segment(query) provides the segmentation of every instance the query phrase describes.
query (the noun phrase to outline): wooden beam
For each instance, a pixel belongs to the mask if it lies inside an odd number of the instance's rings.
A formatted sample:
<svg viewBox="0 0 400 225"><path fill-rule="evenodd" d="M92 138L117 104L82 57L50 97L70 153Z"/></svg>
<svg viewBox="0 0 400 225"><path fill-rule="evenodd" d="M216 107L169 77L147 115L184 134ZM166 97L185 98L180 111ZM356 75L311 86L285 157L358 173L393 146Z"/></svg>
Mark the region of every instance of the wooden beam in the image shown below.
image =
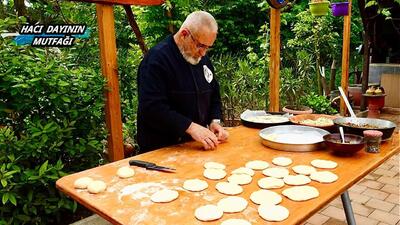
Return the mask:
<svg viewBox="0 0 400 225"><path fill-rule="evenodd" d="M341 84L342 90L343 88L345 94L348 95L349 73L349 65L350 51L351 21L351 14L352 2L353 1L349 0L349 12L347 16L344 16L343 35L342 59L342 69ZM345 104L342 98L341 97L340 108L340 115L345 116L347 111L346 108Z"/></svg>
<svg viewBox="0 0 400 225"><path fill-rule="evenodd" d="M128 20L131 27L133 31L134 32L139 45L142 51L143 55L147 54L148 50L148 49L144 41L143 37L141 33L138 25L135 19L135 17L131 8L131 6L125 5L122 7L124 8L127 15Z"/></svg>
<svg viewBox="0 0 400 225"><path fill-rule="evenodd" d="M120 160L124 158L122 129L121 112L119 90L118 75L116 43L115 35L114 20L113 6L111 5L96 4L97 20L98 20L99 32L100 56L102 73L107 81L107 88L104 93L106 100L105 109L106 123L109 135L108 136L108 151L109 159L112 161Z"/></svg>
<svg viewBox="0 0 400 225"><path fill-rule="evenodd" d="M74 1L83 2L94 3L110 5L133 5L144 6L159 5L163 4L165 0L71 0Z"/></svg>
<svg viewBox="0 0 400 225"><path fill-rule="evenodd" d="M270 102L269 107L269 111L273 112L277 112L280 110L279 101L279 96L280 82L279 78L280 62L280 10L272 8L270 10L270 57L269 74L270 78L269 89L270 93L269 98Z"/></svg>

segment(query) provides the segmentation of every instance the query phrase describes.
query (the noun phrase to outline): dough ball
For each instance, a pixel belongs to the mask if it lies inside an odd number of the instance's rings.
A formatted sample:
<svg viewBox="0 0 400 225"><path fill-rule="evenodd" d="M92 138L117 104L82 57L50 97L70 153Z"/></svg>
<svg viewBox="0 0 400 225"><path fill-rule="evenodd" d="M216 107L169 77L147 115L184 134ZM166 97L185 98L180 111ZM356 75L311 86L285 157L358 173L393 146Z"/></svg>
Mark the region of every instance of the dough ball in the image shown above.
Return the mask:
<svg viewBox="0 0 400 225"><path fill-rule="evenodd" d="M222 217L223 215L223 210L218 207L214 205L205 205L200 207L195 210L195 216L198 220L203 221L211 221L216 220Z"/></svg>
<svg viewBox="0 0 400 225"><path fill-rule="evenodd" d="M268 190L260 190L253 192L250 196L251 201L252 201L256 204L271 204L275 205L280 203L282 201L282 197L278 194L275 192Z"/></svg>
<svg viewBox="0 0 400 225"><path fill-rule="evenodd" d="M216 187L217 191L223 194L230 195L235 195L239 194L243 192L243 188L237 184L228 182L220 182L216 184Z"/></svg>
<svg viewBox="0 0 400 225"><path fill-rule="evenodd" d="M338 178L339 177L335 174L329 171L322 171L318 172L315 172L310 175L310 178L315 181L322 183L331 183L335 182Z"/></svg>
<svg viewBox="0 0 400 225"><path fill-rule="evenodd" d="M288 175L289 174L289 170L285 168L282 168L277 167L273 168L268 168L262 171L263 174L270 177L281 178L282 178Z"/></svg>
<svg viewBox="0 0 400 225"><path fill-rule="evenodd" d="M204 176L205 177L212 180L218 180L224 178L226 176L226 172L224 170L220 169L205 169L203 174Z"/></svg>
<svg viewBox="0 0 400 225"><path fill-rule="evenodd" d="M118 169L117 174L120 178L127 178L132 177L135 173L133 169L129 167L122 167Z"/></svg>
<svg viewBox="0 0 400 225"><path fill-rule="evenodd" d="M252 179L253 178L249 175L245 174L234 174L230 176L229 175L228 180L229 182L234 183L241 185L243 185L251 183Z"/></svg>
<svg viewBox="0 0 400 225"><path fill-rule="evenodd" d="M214 162L206 162L204 165L205 168L208 169L219 169L223 170L227 167L226 166L220 163Z"/></svg>
<svg viewBox="0 0 400 225"><path fill-rule="evenodd" d="M224 221L220 224L223 225L251 225L251 223L246 220L242 219L229 219Z"/></svg>
<svg viewBox="0 0 400 225"><path fill-rule="evenodd" d="M284 181L281 179L273 177L267 177L263 178L258 181L258 185L260 188L267 189L271 189L280 188L284 186Z"/></svg>
<svg viewBox="0 0 400 225"><path fill-rule="evenodd" d="M94 181L87 186L87 188L89 192L90 193L95 194L105 191L107 186L106 186L105 182L98 180L96 181Z"/></svg>
<svg viewBox="0 0 400 225"><path fill-rule="evenodd" d="M86 189L89 184L93 182L93 179L89 177L82 177L75 180L74 184L74 188L79 189Z"/></svg>
<svg viewBox="0 0 400 225"><path fill-rule="evenodd" d="M275 157L272 161L272 163L278 166L286 166L290 165L293 161L289 158L287 157Z"/></svg>
<svg viewBox="0 0 400 225"><path fill-rule="evenodd" d="M222 209L224 213L234 213L243 211L246 207L247 207L248 203L244 198L235 196L230 196L220 200L217 205L220 209Z"/></svg>
<svg viewBox="0 0 400 225"><path fill-rule="evenodd" d="M290 199L294 201L304 201L315 198L319 196L319 192L315 187L309 186L297 186L295 187L288 188L284 190L283 190L282 194Z"/></svg>
<svg viewBox="0 0 400 225"><path fill-rule="evenodd" d="M256 160L252 161L248 161L250 162L246 163L246 167L254 170L262 170L267 168L268 166L269 168L269 163L261 160Z"/></svg>
<svg viewBox="0 0 400 225"><path fill-rule="evenodd" d="M264 219L268 221L282 221L288 218L289 214L289 210L286 208L280 205L264 204L263 204L259 206L258 211L259 215Z"/></svg>
<svg viewBox="0 0 400 225"><path fill-rule="evenodd" d="M197 192L200 191L204 190L208 187L208 183L206 181L198 179L188 179L190 180L186 180L183 185L183 188L189 191Z"/></svg>
<svg viewBox="0 0 400 225"><path fill-rule="evenodd" d="M232 174L246 174L250 176L252 176L256 173L251 169L246 167L242 167L238 168L232 171Z"/></svg>
<svg viewBox="0 0 400 225"><path fill-rule="evenodd" d="M313 165L315 167L323 169L332 169L337 167L337 163L333 161L329 160L326 160L316 159L312 161L311 160L311 165Z"/></svg>
<svg viewBox="0 0 400 225"><path fill-rule="evenodd" d="M309 175L314 172L316 172L316 169L314 167L306 165L298 165L293 167L292 168L292 169L295 173L305 175Z"/></svg>
<svg viewBox="0 0 400 225"><path fill-rule="evenodd" d="M151 201L158 203L163 203L170 202L178 198L179 195L177 191L173 190L165 189L158 191L151 195Z"/></svg>
<svg viewBox="0 0 400 225"><path fill-rule="evenodd" d="M308 176L302 175L289 175L283 178L284 183L288 184L289 185L303 185L307 184L311 182L311 180Z"/></svg>

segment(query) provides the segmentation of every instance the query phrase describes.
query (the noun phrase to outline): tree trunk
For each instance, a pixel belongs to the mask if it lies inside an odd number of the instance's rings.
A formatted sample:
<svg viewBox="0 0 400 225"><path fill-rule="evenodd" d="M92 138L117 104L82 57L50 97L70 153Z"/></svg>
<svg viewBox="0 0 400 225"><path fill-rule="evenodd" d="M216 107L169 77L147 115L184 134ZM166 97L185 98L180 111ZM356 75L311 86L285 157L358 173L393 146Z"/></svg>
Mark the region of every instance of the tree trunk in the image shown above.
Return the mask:
<svg viewBox="0 0 400 225"><path fill-rule="evenodd" d="M335 85L336 73L336 62L335 58L332 62L331 66L331 70L330 83L329 87L330 91L332 91L336 89Z"/></svg>
<svg viewBox="0 0 400 225"><path fill-rule="evenodd" d="M143 55L145 55L148 51L148 49L145 43L142 35L138 26L131 8L129 5L125 5L123 6L127 15L128 20L131 27L135 34L137 40L142 51Z"/></svg>
<svg viewBox="0 0 400 225"><path fill-rule="evenodd" d="M26 16L27 14L26 5L25 7L24 0L14 0L14 7L17 12L17 15L20 16Z"/></svg>

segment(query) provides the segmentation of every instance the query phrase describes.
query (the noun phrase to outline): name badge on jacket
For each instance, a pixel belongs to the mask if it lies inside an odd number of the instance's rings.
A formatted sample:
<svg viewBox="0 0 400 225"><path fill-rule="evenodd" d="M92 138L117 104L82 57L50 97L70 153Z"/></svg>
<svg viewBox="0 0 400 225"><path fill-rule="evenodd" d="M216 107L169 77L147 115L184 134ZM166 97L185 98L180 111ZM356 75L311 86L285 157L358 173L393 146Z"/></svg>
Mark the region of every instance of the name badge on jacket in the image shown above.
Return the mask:
<svg viewBox="0 0 400 225"><path fill-rule="evenodd" d="M211 82L213 79L213 74L211 70L205 65L203 65L204 76L207 82L210 83L211 83Z"/></svg>

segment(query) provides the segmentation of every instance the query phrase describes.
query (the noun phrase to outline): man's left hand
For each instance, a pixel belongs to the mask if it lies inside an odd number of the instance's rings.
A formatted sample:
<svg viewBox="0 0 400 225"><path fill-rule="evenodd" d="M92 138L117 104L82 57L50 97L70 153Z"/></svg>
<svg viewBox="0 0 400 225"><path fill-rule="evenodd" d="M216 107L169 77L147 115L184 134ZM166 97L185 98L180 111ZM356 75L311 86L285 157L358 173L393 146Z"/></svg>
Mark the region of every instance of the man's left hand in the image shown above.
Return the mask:
<svg viewBox="0 0 400 225"><path fill-rule="evenodd" d="M212 122L209 127L209 128L217 137L219 141L226 141L228 139L229 135L228 131L225 130L220 124L216 122Z"/></svg>

